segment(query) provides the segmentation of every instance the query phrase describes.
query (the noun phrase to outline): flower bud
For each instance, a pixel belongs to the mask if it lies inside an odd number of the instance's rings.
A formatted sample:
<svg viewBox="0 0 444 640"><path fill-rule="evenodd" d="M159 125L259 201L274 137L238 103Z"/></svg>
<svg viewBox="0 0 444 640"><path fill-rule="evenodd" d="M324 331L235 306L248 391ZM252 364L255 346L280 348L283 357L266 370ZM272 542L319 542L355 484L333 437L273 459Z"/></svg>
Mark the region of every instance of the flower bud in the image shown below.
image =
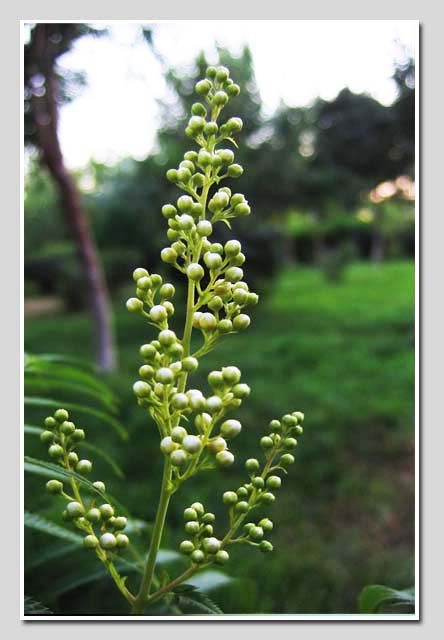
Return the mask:
<svg viewBox="0 0 444 640"><path fill-rule="evenodd" d="M296 417L290 414L287 414L283 416L281 420L282 424L288 428L290 428L296 426L298 421Z"/></svg>
<svg viewBox="0 0 444 640"><path fill-rule="evenodd" d="M273 447L273 441L269 436L265 436L260 439L260 444L263 449L269 449Z"/></svg>
<svg viewBox="0 0 444 640"><path fill-rule="evenodd" d="M279 464L284 467L285 467L289 466L295 462L295 458L292 454L286 453L288 454L284 454L281 456Z"/></svg>
<svg viewBox="0 0 444 640"><path fill-rule="evenodd" d="M198 222L197 227L197 233L202 237L206 237L211 235L213 230L211 222L208 220L202 220Z"/></svg>
<svg viewBox="0 0 444 640"><path fill-rule="evenodd" d="M167 347L171 345L176 342L177 338L175 332L171 330L167 329L160 331L158 338L160 344Z"/></svg>
<svg viewBox="0 0 444 640"><path fill-rule="evenodd" d="M216 553L215 559L217 563L222 565L226 563L229 559L229 555L227 551L223 550L221 550Z"/></svg>
<svg viewBox="0 0 444 640"><path fill-rule="evenodd" d="M178 179L178 171L175 169L169 169L166 173L166 177L169 181L173 183L177 183Z"/></svg>
<svg viewBox="0 0 444 640"><path fill-rule="evenodd" d="M263 493L260 498L261 502L262 502L267 505L271 505L275 500L275 496L271 493L269 492L265 492L267 493Z"/></svg>
<svg viewBox="0 0 444 640"><path fill-rule="evenodd" d="M129 543L129 539L127 535L122 533L118 533L116 536L116 546L120 549L122 549L128 547Z"/></svg>
<svg viewBox="0 0 444 640"><path fill-rule="evenodd" d="M207 151L203 149L202 148L199 152L198 157L198 164L203 168L204 168L210 165L212 161L212 154Z"/></svg>
<svg viewBox="0 0 444 640"><path fill-rule="evenodd" d="M46 431L41 432L40 434L40 438L41 442L47 444L53 442L55 435L53 432L45 430Z"/></svg>
<svg viewBox="0 0 444 640"><path fill-rule="evenodd" d="M150 309L149 314L150 317L153 322L158 323L159 323L167 319L167 312L164 306L162 305L155 305Z"/></svg>
<svg viewBox="0 0 444 640"><path fill-rule="evenodd" d="M83 539L83 544L85 548L92 549L96 548L99 544L99 542L98 538L94 535L91 534L86 536Z"/></svg>
<svg viewBox="0 0 444 640"><path fill-rule="evenodd" d="M148 380L153 378L154 376L154 371L153 367L150 366L145 364L140 367L138 371L139 375L143 378L148 379Z"/></svg>
<svg viewBox="0 0 444 640"><path fill-rule="evenodd" d="M142 310L143 308L143 302L136 298L131 298L126 301L126 307L128 311L133 312L137 312Z"/></svg>
<svg viewBox="0 0 444 640"><path fill-rule="evenodd" d="M294 449L297 445L297 440L293 438L285 438L283 441L283 445L285 449L290 449L288 450Z"/></svg>
<svg viewBox="0 0 444 640"><path fill-rule="evenodd" d="M233 327L235 331L239 331L244 330L249 326L251 321L250 317L246 314L238 314L233 320Z"/></svg>
<svg viewBox="0 0 444 640"><path fill-rule="evenodd" d="M93 485L99 492L103 493L106 491L106 487L104 483L101 481L96 481L92 483L94 484Z"/></svg>
<svg viewBox="0 0 444 640"><path fill-rule="evenodd" d="M182 368L184 372L190 373L194 371L198 368L198 360L192 356L186 356L182 361Z"/></svg>
<svg viewBox="0 0 444 640"><path fill-rule="evenodd" d="M238 497L236 493L232 491L228 491L223 493L223 501L225 505L230 506L235 505L238 501Z"/></svg>
<svg viewBox="0 0 444 640"><path fill-rule="evenodd" d="M248 492L245 487L240 487L236 492L237 494L240 498L245 498L249 496Z"/></svg>
<svg viewBox="0 0 444 640"><path fill-rule="evenodd" d="M182 410L187 408L189 403L188 398L184 393L177 393L172 397L171 402L173 408L177 410Z"/></svg>
<svg viewBox="0 0 444 640"><path fill-rule="evenodd" d="M63 490L63 483L57 480L49 480L46 484L47 489L51 494L56 495L61 494Z"/></svg>
<svg viewBox="0 0 444 640"><path fill-rule="evenodd" d="M202 522L206 524L213 523L215 522L215 518L216 519L214 514L210 512L206 513L205 513L202 518Z"/></svg>
<svg viewBox="0 0 444 640"><path fill-rule="evenodd" d="M241 372L238 367L232 366L222 367L222 372L223 378L228 384L233 385L239 382L241 376Z"/></svg>
<svg viewBox="0 0 444 640"><path fill-rule="evenodd" d="M207 411L211 414L215 413L221 410L223 405L221 398L217 396L213 395L206 399L206 407Z"/></svg>
<svg viewBox="0 0 444 640"><path fill-rule="evenodd" d="M298 421L300 423L304 421L304 413L297 411L293 413L294 416Z"/></svg>
<svg viewBox="0 0 444 640"><path fill-rule="evenodd" d="M197 549L192 552L191 557L192 561L197 564L201 564L203 563L205 559L205 555L204 554L201 550Z"/></svg>
<svg viewBox="0 0 444 640"><path fill-rule="evenodd" d="M205 510L203 504L199 502L195 502L190 506L199 514L197 515L201 516L204 514Z"/></svg>
<svg viewBox="0 0 444 640"><path fill-rule="evenodd" d="M161 452L165 455L169 455L170 453L178 448L178 445L174 442L170 436L166 436L161 440L160 444L160 448Z"/></svg>
<svg viewBox="0 0 444 640"><path fill-rule="evenodd" d="M224 450L227 448L227 444L223 437L216 437L207 444L207 448L211 453L215 454Z"/></svg>
<svg viewBox="0 0 444 640"><path fill-rule="evenodd" d="M203 104L201 103L194 103L191 108L191 113L196 116L199 116L204 118L207 114L207 110Z"/></svg>
<svg viewBox="0 0 444 640"><path fill-rule="evenodd" d="M222 467L226 467L232 465L234 461L234 456L231 452L227 450L223 450L216 454L216 461L218 465Z"/></svg>
<svg viewBox="0 0 444 640"><path fill-rule="evenodd" d="M249 537L257 541L262 539L264 534L264 532L262 528L258 526L255 526L249 529Z"/></svg>
<svg viewBox="0 0 444 640"><path fill-rule="evenodd" d="M100 538L100 545L103 549L108 550L110 550L116 547L117 543L116 537L112 533L106 532Z"/></svg>
<svg viewBox="0 0 444 640"><path fill-rule="evenodd" d="M228 176L232 178L236 178L240 177L243 173L243 168L241 165L237 164L233 164L228 166L227 171Z"/></svg>
<svg viewBox="0 0 444 640"><path fill-rule="evenodd" d="M194 435L186 435L182 442L182 446L185 451L191 454L197 453L202 449L202 444L200 438Z"/></svg>
<svg viewBox="0 0 444 640"><path fill-rule="evenodd" d="M103 503L99 508L102 517L106 520L107 520L114 516L114 511L113 507L109 504L107 503Z"/></svg>
<svg viewBox="0 0 444 640"><path fill-rule="evenodd" d="M223 319L218 322L217 327L218 331L222 334L226 334L231 332L233 329L232 321L231 320L226 318L227 319Z"/></svg>
<svg viewBox="0 0 444 640"><path fill-rule="evenodd" d="M156 373L155 375L156 381L164 385L171 384L173 383L174 379L174 374L171 368L165 367L161 367Z"/></svg>
<svg viewBox="0 0 444 640"><path fill-rule="evenodd" d="M191 393L187 392L187 395L189 399L190 408L194 411L197 412L203 411L206 407L206 401L202 394L198 394L194 393L190 394Z"/></svg>
<svg viewBox="0 0 444 640"><path fill-rule="evenodd" d="M196 282L201 280L204 276L204 270L200 264L196 263L191 263L187 268L187 275L189 279Z"/></svg>
<svg viewBox="0 0 444 640"><path fill-rule="evenodd" d="M257 459L251 458L245 462L245 466L246 470L250 473L257 471L260 467L259 461Z"/></svg>
<svg viewBox="0 0 444 640"><path fill-rule="evenodd" d="M69 414L67 410L63 409L58 409L54 414L54 418L59 422L61 423L69 419Z"/></svg>
<svg viewBox="0 0 444 640"><path fill-rule="evenodd" d="M191 173L190 170L184 167L181 167L177 172L178 181L185 184L189 181L191 177Z"/></svg>
<svg viewBox="0 0 444 640"><path fill-rule="evenodd" d="M183 515L185 521L190 521L197 520L198 516L197 512L194 509L189 507L184 510Z"/></svg>
<svg viewBox="0 0 444 640"><path fill-rule="evenodd" d="M85 439L85 431L82 429L75 429L71 436L71 440L74 442L79 442Z"/></svg>
<svg viewBox="0 0 444 640"><path fill-rule="evenodd" d="M151 393L151 389L150 385L143 381L139 380L133 384L133 391L135 395L139 398L142 398L149 397Z"/></svg>
<svg viewBox="0 0 444 640"><path fill-rule="evenodd" d="M66 509L67 513L70 518L78 518L84 515L85 512L83 507L80 503L76 501L72 501L67 504Z"/></svg>
<svg viewBox="0 0 444 640"><path fill-rule="evenodd" d="M206 95L210 92L211 88L211 84L208 80L204 79L206 80L201 80L196 83L195 88L195 92L199 95L205 96Z"/></svg>
<svg viewBox="0 0 444 640"><path fill-rule="evenodd" d="M230 149L222 149L217 152L220 157L224 163L229 164L233 162L234 158L234 154L232 150ZM228 200L227 203L228 205Z"/></svg>
<svg viewBox="0 0 444 640"><path fill-rule="evenodd" d="M262 477L258 476L252 480L253 487L257 489L261 489L264 488L265 483Z"/></svg>
<svg viewBox="0 0 444 640"><path fill-rule="evenodd" d="M208 306L211 311L216 312L220 311L223 307L223 303L222 299L218 296L214 296L208 303ZM217 254L212 254L215 255Z"/></svg>
<svg viewBox="0 0 444 640"><path fill-rule="evenodd" d="M182 541L179 548L182 553L186 555L190 555L195 549L195 547L193 543L192 542L188 540L183 540L185 541Z"/></svg>
<svg viewBox="0 0 444 640"><path fill-rule="evenodd" d="M157 353L157 351L155 347L151 344L145 344L140 347L140 348L139 352L143 359L150 360L150 361L154 359Z"/></svg>
<svg viewBox="0 0 444 640"><path fill-rule="evenodd" d="M78 474L82 475L86 475L92 471L92 463L91 461L86 459L81 459L77 464L75 469Z"/></svg>
<svg viewBox="0 0 444 640"><path fill-rule="evenodd" d="M235 133L239 132L242 129L243 125L241 118L237 117L233 117L228 120L226 124L230 131L230 132Z"/></svg>
<svg viewBox="0 0 444 640"><path fill-rule="evenodd" d="M223 422L221 426L221 435L228 439L231 439L237 436L241 431L242 427L241 423L237 420L233 419L230 419Z"/></svg>
<svg viewBox="0 0 444 640"><path fill-rule="evenodd" d="M212 104L216 106L220 106L222 107L227 103L228 99L228 95L223 91L217 91L213 97L212 100Z"/></svg>
<svg viewBox="0 0 444 640"><path fill-rule="evenodd" d="M248 292L241 288L240 288L233 290L233 300L236 304L243 305L247 302L248 298Z"/></svg>
<svg viewBox="0 0 444 640"><path fill-rule="evenodd" d="M273 545L268 541L264 540L260 543L259 548L260 550L265 553L273 551Z"/></svg>
<svg viewBox="0 0 444 640"><path fill-rule="evenodd" d="M237 503L235 507L235 511L239 513L246 513L248 512L250 508L248 502L244 501L241 501Z"/></svg>
<svg viewBox="0 0 444 640"><path fill-rule="evenodd" d="M185 532L191 535L194 535L198 533L200 529L200 524L196 521L194 521L190 520L192 521L187 521L185 525Z"/></svg>
<svg viewBox="0 0 444 640"><path fill-rule="evenodd" d="M234 214L238 216L246 216L250 215L251 211L251 209L247 203L241 203L237 205L236 206L234 210ZM236 177L238 176L233 176Z"/></svg>
<svg viewBox="0 0 444 640"><path fill-rule="evenodd" d="M250 395L251 391L250 387L246 384L244 383L240 383L234 386L232 390L232 391L235 397L235 398L239 398L242 399L247 397Z"/></svg>
<svg viewBox="0 0 444 640"><path fill-rule="evenodd" d="M98 523L101 519L101 513L99 509L97 508L91 508L86 514L86 518L89 522L94 523Z"/></svg>
<svg viewBox="0 0 444 640"><path fill-rule="evenodd" d="M208 381L210 385L214 388L220 388L224 386L224 381L223 377L222 372L218 371L211 371L208 375Z"/></svg>
<svg viewBox="0 0 444 640"><path fill-rule="evenodd" d="M203 546L204 550L208 553L213 554L217 553L220 549L221 544L220 542L217 538L213 537L208 537L210 538L204 538L203 541Z"/></svg>
<svg viewBox="0 0 444 640"><path fill-rule="evenodd" d="M199 327L204 331L213 331L217 326L217 321L214 315L208 312L202 314L199 321Z"/></svg>
<svg viewBox="0 0 444 640"><path fill-rule="evenodd" d="M178 426L177 426L172 429L171 433L171 437L173 441L177 443L181 443L188 434L185 428Z"/></svg>
<svg viewBox="0 0 444 640"><path fill-rule="evenodd" d="M168 264L174 264L176 261L178 256L174 249L170 247L167 247L161 250L161 257L162 261Z"/></svg>
<svg viewBox="0 0 444 640"><path fill-rule="evenodd" d="M51 416L49 416L45 418L44 424L47 429L53 429L57 426L57 422L55 418Z"/></svg>
<svg viewBox="0 0 444 640"><path fill-rule="evenodd" d="M207 413L202 413L198 415L197 415L195 419L195 423L196 427L199 431L205 431L210 425L212 421L211 415Z"/></svg>
<svg viewBox="0 0 444 640"><path fill-rule="evenodd" d="M57 444L54 444L49 447L48 452L49 456L55 459L57 459L62 458L64 454L64 450L61 446Z"/></svg>
<svg viewBox="0 0 444 640"><path fill-rule="evenodd" d="M232 83L234 84L229 85L226 90L229 97L234 97L238 96L240 92L240 88L239 85Z"/></svg>
<svg viewBox="0 0 444 640"><path fill-rule="evenodd" d="M204 257L204 261L207 267L212 270L217 269L221 267L223 261L221 256L217 253L213 253L209 251L209 252L205 253Z"/></svg>
<svg viewBox="0 0 444 640"><path fill-rule="evenodd" d="M269 476L267 479L266 483L268 488L273 489L278 489L282 486L282 481L280 477L275 475L273 476Z"/></svg>

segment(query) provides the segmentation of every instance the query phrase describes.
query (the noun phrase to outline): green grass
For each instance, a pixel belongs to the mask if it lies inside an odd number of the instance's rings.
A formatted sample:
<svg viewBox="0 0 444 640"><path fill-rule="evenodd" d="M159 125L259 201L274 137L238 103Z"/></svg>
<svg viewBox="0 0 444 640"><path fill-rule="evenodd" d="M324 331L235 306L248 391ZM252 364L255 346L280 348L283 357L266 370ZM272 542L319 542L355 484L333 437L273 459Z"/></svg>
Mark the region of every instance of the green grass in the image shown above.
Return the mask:
<svg viewBox="0 0 444 640"><path fill-rule="evenodd" d="M234 468L192 480L173 500L165 544L174 548L183 537L181 511L192 500L199 499L220 518L225 515L219 498L223 490L236 488L243 477L242 460L258 453L257 442L270 419L292 409L306 412L306 428L297 451L297 459L270 515L275 523L272 539L276 552L265 557L249 547L233 551L233 560L226 569L237 580L214 597L226 613L270 612L277 613L356 613L356 597L365 584L381 583L404 589L413 583L414 489L414 327L414 273L412 263L402 262L376 267L364 263L351 266L340 284L331 285L314 269L288 269L276 280L271 291L254 312L251 328L246 333L225 340L216 351L205 358L191 379L193 386L206 388L205 377L209 370L228 364L238 364L253 392L238 413L245 430L232 447L237 456ZM108 478L113 493L124 501L135 516L149 520L155 513L161 463L154 426L133 400L131 390L139 365L138 346L153 337L152 330L120 307L115 313L121 371L110 381L121 400L120 416L131 432L130 442L122 444L104 425L91 425L88 435L96 444L106 436L109 452L119 458L128 480ZM26 348L33 353L58 352L90 357L89 319L79 314L53 317L38 317L26 322ZM105 592L110 609L122 613L111 585L106 582L77 590L51 604L65 613L94 613ZM60 572L60 563L48 567L44 576L29 574L30 593L39 599L38 588L45 586L48 600L52 599L48 582ZM50 510L51 501L42 494L38 479L27 483L28 503ZM29 447L31 453L43 455L38 444ZM34 414L34 422L44 415Z"/></svg>

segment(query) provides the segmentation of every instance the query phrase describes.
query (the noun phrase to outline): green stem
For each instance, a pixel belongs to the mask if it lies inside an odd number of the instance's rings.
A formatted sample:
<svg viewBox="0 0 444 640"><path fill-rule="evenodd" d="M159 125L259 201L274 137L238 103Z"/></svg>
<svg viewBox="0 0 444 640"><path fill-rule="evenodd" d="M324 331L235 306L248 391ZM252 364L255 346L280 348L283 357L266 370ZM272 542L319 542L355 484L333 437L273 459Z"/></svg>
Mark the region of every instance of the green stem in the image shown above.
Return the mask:
<svg viewBox="0 0 444 640"><path fill-rule="evenodd" d="M155 601L167 593L171 591L203 567L196 565L191 565L187 570L171 582L163 587L153 594L148 598L147 603L151 603Z"/></svg>
<svg viewBox="0 0 444 640"><path fill-rule="evenodd" d="M167 459L165 462L158 508L157 512L149 551L140 588L135 600L132 612L135 615L141 615L147 600L153 578L157 556L159 549L164 527L166 515L171 495L171 464Z"/></svg>

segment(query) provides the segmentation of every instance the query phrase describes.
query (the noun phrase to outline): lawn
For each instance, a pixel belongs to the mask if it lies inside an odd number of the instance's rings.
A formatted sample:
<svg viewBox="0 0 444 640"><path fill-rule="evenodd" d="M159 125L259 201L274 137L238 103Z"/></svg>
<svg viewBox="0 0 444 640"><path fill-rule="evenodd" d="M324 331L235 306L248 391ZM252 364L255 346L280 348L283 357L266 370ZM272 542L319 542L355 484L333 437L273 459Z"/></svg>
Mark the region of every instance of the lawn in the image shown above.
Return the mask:
<svg viewBox="0 0 444 640"><path fill-rule="evenodd" d="M224 515L219 494L238 485L244 476L242 460L259 453L257 442L269 420L290 410L303 410L307 419L294 464L272 509L275 526L272 537L275 552L264 557L255 550L242 547L232 552L233 560L226 568L235 581L211 594L226 613L272 612L277 613L356 613L356 597L365 584L384 583L400 589L413 584L414 500L414 268L411 262L394 262L379 266L357 263L348 269L342 282L329 284L318 270L293 267L282 272L254 311L250 330L224 341L216 351L206 357L193 377L193 386L205 388L208 371L229 364L238 365L253 392L238 413L245 429L233 447L237 461L231 469L191 480L173 500L165 545L174 549L183 537L181 511L197 498L219 517ZM124 310L123 303L116 306L115 320L119 349L120 370L109 380L121 402L120 418L130 431L130 441L122 444L104 425L95 425L88 434L95 443L106 441L108 451L119 458L127 479L108 478L113 493L126 503L133 515L148 521L154 517L161 462L154 426L132 398L131 385L137 377L139 345L154 337L151 328ZM109 581L104 579L55 598L49 584L76 563L75 557L46 564L44 575L37 571L27 572L27 585L31 593L42 593L54 610L72 614L95 613L96 603L103 604L105 596L110 613L124 613ZM90 357L90 330L85 314L38 316L26 321L25 349L35 353L61 352ZM38 477L27 481L27 500L34 510L38 504L53 516L51 500L43 495ZM26 442L30 452L44 458L41 445ZM44 542L34 536L29 543L33 547ZM33 416L33 421L44 417L40 411Z"/></svg>

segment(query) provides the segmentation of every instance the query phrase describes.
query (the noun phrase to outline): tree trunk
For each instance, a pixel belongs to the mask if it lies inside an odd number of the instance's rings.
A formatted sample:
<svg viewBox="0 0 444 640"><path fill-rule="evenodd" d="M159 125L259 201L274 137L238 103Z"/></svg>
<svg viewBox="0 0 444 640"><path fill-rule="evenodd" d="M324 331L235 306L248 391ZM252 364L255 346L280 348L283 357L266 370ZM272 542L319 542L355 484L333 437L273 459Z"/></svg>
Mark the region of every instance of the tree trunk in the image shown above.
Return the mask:
<svg viewBox="0 0 444 640"><path fill-rule="evenodd" d="M37 139L42 161L50 172L58 188L62 209L75 243L79 259L83 269L88 291L90 309L92 314L96 352L96 363L101 370L110 371L115 368L116 360L111 311L106 284L102 267L92 235L88 219L83 209L80 196L73 179L65 166L58 136L58 105L59 101L57 76L55 72L55 59L51 56L47 46L46 24L40 23L34 27L32 48L35 67L45 80L45 92L43 96L33 96L33 110Z"/></svg>

